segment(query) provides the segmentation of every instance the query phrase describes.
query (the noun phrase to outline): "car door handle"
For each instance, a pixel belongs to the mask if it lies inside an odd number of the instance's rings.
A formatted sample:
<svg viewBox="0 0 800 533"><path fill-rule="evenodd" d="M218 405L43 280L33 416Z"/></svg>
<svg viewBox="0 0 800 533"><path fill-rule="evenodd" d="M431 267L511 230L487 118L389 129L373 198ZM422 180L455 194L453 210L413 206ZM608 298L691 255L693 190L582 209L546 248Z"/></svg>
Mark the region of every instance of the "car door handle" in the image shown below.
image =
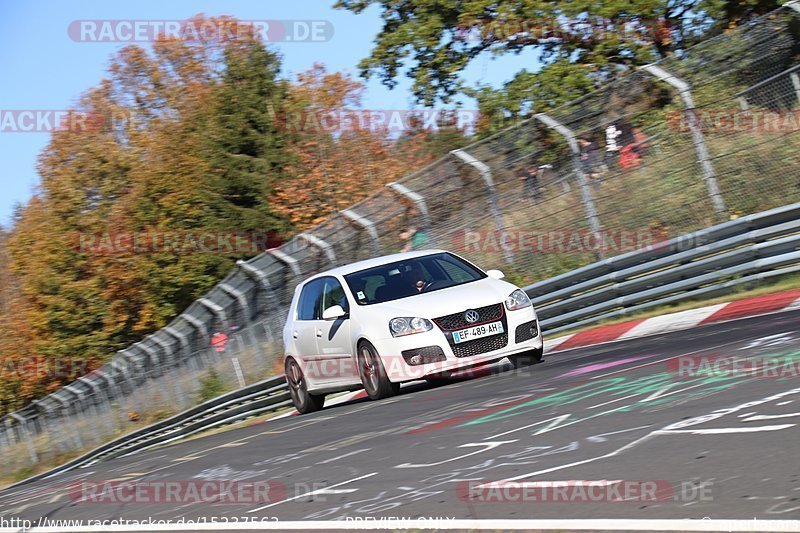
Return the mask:
<svg viewBox="0 0 800 533"><path fill-rule="evenodd" d="M296 339L300 336L299 335L297 331L294 331L292 334L293 338Z"/></svg>
<svg viewBox="0 0 800 533"><path fill-rule="evenodd" d="M316 330L316 335L319 339L320 338L324 335L323 334L322 330L318 330L320 329Z"/></svg>

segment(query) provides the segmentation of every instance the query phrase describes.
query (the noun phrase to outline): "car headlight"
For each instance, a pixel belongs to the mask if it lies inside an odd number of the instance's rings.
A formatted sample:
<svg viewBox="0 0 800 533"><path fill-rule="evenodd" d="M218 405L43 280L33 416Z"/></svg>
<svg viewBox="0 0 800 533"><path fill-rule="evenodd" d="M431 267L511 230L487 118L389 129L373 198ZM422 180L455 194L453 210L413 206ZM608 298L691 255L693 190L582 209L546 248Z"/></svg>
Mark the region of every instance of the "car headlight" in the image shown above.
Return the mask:
<svg viewBox="0 0 800 533"><path fill-rule="evenodd" d="M505 306L507 310L511 311L521 309L532 305L531 301L525 292L520 289L516 289L506 298L505 302Z"/></svg>
<svg viewBox="0 0 800 533"><path fill-rule="evenodd" d="M428 320L424 318L414 317L400 317L392 319L389 323L389 328L393 336L396 337L419 333L425 332L430 330L433 328L433 324Z"/></svg>

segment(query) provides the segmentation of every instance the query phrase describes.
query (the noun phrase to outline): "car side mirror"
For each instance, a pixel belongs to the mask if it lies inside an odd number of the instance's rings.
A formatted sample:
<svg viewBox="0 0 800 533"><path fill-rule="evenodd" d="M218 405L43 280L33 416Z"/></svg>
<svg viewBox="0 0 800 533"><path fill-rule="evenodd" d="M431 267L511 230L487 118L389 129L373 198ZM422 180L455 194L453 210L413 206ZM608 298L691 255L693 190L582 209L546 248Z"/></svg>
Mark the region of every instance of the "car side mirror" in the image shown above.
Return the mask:
<svg viewBox="0 0 800 533"><path fill-rule="evenodd" d="M500 280L504 278L504 273L500 270L495 269L491 269L486 271L487 276L494 279Z"/></svg>
<svg viewBox="0 0 800 533"><path fill-rule="evenodd" d="M347 314L345 310L339 305L333 305L323 311L322 318L324 320L334 320L342 317Z"/></svg>

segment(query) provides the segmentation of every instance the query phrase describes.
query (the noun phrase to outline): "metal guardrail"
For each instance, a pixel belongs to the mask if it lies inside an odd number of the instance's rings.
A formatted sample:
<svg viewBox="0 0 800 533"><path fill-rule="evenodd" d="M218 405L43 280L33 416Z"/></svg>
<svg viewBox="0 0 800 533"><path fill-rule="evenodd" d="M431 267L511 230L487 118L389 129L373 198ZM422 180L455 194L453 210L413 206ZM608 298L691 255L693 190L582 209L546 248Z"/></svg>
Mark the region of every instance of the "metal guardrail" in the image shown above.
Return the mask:
<svg viewBox="0 0 800 533"><path fill-rule="evenodd" d="M524 288L536 305L543 329L550 334L652 307L690 298L730 292L739 284L800 271L800 202L721 224L640 250L597 262ZM291 405L288 389L282 374L222 395L183 412L113 440L57 468L22 481L17 485L168 443L197 433Z"/></svg>
<svg viewBox="0 0 800 533"><path fill-rule="evenodd" d="M196 433L240 421L250 417L292 405L284 375L279 375L219 396L173 416L127 434L100 446L58 467L25 479L10 486L9 488L56 475L74 469L92 465L100 461L124 456L187 437Z"/></svg>
<svg viewBox="0 0 800 533"><path fill-rule="evenodd" d="M707 297L732 292L737 285L800 271L800 202L724 223L639 250L597 262L524 288L536 306L542 327L551 334L657 306L700 296Z"/></svg>
<svg viewBox="0 0 800 533"><path fill-rule="evenodd" d="M487 244L470 251L461 240L462 231L511 233L523 228L569 235L653 229L673 235L691 232L737 213L750 213L800 199L798 128L774 130L764 122L765 131L697 127L698 115L750 118L772 116L775 109L796 112L800 107L796 28L800 13L797 0L670 58L636 69L579 98L498 131L382 187L373 188L367 198L332 214L279 247L239 263L225 278L163 328L111 356L103 366L0 419L0 454L9 473L100 443L127 425L123 413L167 406L181 409L193 404L203 372L214 368L228 385L248 379L257 379L281 357L281 330L297 281L333 266L399 250L408 244L401 235L412 227L423 231L432 247L453 248L482 266L503 259L516 274L523 272L539 278L602 258L589 249L576 254L501 249L502 257ZM795 271L792 240L774 243L769 235L743 236L795 219L744 219L691 234L706 239L707 249L687 252L685 236L677 244L608 259L528 287L542 313L543 324L552 333L676 300L731 291L744 282ZM623 168L616 156L610 164L590 165L581 158L579 139L598 141L597 157L609 121L638 127L648 140L634 168ZM225 365L211 350L211 337L225 331L229 336ZM543 169L533 190L519 180L522 167ZM76 359L83 364L84 354L64 353L52 358L53 364ZM652 120L656 93L666 119ZM711 243L739 238L715 249ZM158 391L159 407L150 391ZM659 272L672 269L672 278Z"/></svg>

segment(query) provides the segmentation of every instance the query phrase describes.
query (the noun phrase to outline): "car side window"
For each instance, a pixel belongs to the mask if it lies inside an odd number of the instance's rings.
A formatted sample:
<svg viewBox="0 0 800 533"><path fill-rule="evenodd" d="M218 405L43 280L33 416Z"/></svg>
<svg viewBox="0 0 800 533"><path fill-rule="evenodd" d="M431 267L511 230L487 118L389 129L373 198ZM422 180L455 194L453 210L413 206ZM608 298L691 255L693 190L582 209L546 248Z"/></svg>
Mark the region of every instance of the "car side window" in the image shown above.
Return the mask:
<svg viewBox="0 0 800 533"><path fill-rule="evenodd" d="M299 298L297 314L298 320L318 320L320 315L319 312L320 304L326 279L316 279L308 283L302 290Z"/></svg>
<svg viewBox="0 0 800 533"><path fill-rule="evenodd" d="M329 308L335 305L339 305L347 312L349 312L349 304L345 295L345 291L340 283L336 278L330 277L324 278L325 282L325 286L322 296L322 307L320 314Z"/></svg>

